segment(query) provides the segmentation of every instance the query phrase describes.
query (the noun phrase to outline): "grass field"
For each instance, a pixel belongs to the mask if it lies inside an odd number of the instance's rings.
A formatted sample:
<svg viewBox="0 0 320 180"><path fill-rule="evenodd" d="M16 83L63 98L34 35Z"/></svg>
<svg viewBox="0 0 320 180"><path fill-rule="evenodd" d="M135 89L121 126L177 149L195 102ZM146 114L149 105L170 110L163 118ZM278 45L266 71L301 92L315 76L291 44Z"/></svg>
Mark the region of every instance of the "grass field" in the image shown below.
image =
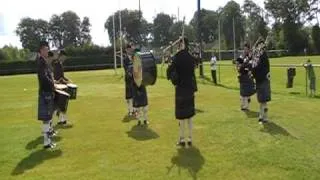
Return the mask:
<svg viewBox="0 0 320 180"><path fill-rule="evenodd" d="M271 122L263 126L258 124L256 114L258 105L254 97L251 108L252 112L245 114L239 110L239 93L236 73L232 67L221 67L221 86L213 86L207 79L198 79L198 86L199 90L196 95L197 114L194 119L194 148L178 149L174 146L178 135L178 127L177 122L174 118L174 90L170 83L164 77L159 77L155 86L148 87L150 128L140 128L135 126L137 122L126 118L126 107L124 99L124 81L120 75L115 75L112 70L74 72L66 73L79 87L77 100L69 102L69 118L73 126L58 129L60 135L55 138L58 145L55 150L43 150L40 123L36 120L37 106L37 92L38 88L36 75L0 76L0 155L0 179L24 179L28 180L53 179L75 179L79 180L104 179L216 179L300 179L320 179L320 120L319 116L320 99L305 97L305 73L302 68L298 68L293 89L286 89L286 68L272 68L272 101L269 105ZM289 58L273 59L271 63L302 63L304 58ZM312 62L320 64L320 57L311 57ZM209 78L209 67L206 66L205 72ZM320 70L316 69L317 77L319 80Z"/></svg>

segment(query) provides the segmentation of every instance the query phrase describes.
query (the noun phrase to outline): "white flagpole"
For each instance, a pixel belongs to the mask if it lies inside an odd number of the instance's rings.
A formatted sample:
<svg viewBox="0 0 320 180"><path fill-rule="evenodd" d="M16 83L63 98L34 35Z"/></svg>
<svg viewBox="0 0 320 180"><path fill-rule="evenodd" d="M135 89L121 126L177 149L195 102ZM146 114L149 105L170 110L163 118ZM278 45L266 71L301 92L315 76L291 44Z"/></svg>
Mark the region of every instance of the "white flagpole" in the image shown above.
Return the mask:
<svg viewBox="0 0 320 180"><path fill-rule="evenodd" d="M121 7L119 10L119 22L120 30L119 28L120 32L120 49L121 63L121 69L123 66L123 54L122 39L122 27L121 12ZM120 1L119 2L120 4Z"/></svg>
<svg viewBox="0 0 320 180"><path fill-rule="evenodd" d="M117 74L117 68L116 53L116 42L115 27L115 14L113 14L113 38L114 52L114 66L115 74Z"/></svg>

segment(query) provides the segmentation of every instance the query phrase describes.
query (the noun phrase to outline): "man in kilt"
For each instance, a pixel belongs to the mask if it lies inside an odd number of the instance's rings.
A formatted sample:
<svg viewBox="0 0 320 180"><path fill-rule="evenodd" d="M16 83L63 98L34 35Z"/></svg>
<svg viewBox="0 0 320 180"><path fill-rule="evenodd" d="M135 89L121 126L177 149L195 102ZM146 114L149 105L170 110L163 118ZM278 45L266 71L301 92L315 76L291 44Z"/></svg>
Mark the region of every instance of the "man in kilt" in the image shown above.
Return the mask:
<svg viewBox="0 0 320 180"><path fill-rule="evenodd" d="M269 59L266 52L265 47L264 41L260 41L258 44L257 51L256 55L253 56L253 68L252 72L255 79L256 85L257 99L260 104L259 121L260 124L267 123L268 121L268 110L267 103L272 100L271 99L270 75L270 68Z"/></svg>
<svg viewBox="0 0 320 180"><path fill-rule="evenodd" d="M40 45L39 51L40 55L38 59L37 60L37 75L39 84L38 99L38 120L42 121L42 129L44 140L44 147L45 149L49 148L53 148L56 146L55 145L52 141L53 130L51 129L52 119L54 108L54 90L55 92L54 81L51 70L49 67L48 59L48 55L49 47L47 42L41 42Z"/></svg>
<svg viewBox="0 0 320 180"><path fill-rule="evenodd" d="M65 78L64 71L63 62L64 62L66 58L66 54L64 50L61 50L59 53L58 58L54 59L53 58L52 65L53 71L55 83L62 84L66 84L71 83L71 80L66 77ZM58 109L60 108L56 107L57 116L59 117L58 125L66 125L67 123L67 114L66 110Z"/></svg>
<svg viewBox="0 0 320 180"><path fill-rule="evenodd" d="M186 144L185 133L184 135L185 129L185 125L188 121L189 136L187 142L190 147L192 144L192 118L195 114L195 99L194 94L197 89L195 75L196 61L193 56L189 54L188 49L188 39L184 38L185 39L181 39L179 46L180 51L174 56L172 64L168 68L168 79L170 79L175 86L175 116L179 123L180 128L179 139L177 145L184 147Z"/></svg>
<svg viewBox="0 0 320 180"><path fill-rule="evenodd" d="M133 94L133 106L136 111L137 116L138 120L138 124L136 125L141 126L142 124L143 123L146 127L149 123L148 118L147 119L148 104L148 100L146 87L143 85L137 86L137 85L133 80L133 86L132 90ZM134 53L136 53L140 51L139 49L134 49ZM135 60L133 56L133 61Z"/></svg>
<svg viewBox="0 0 320 180"><path fill-rule="evenodd" d="M129 116L134 116L133 99L133 81L134 83L133 76L133 66L132 61L134 50L132 46L132 44L128 44L126 48L126 55L124 59L125 80L125 98L127 103L128 115Z"/></svg>
<svg viewBox="0 0 320 180"><path fill-rule="evenodd" d="M250 61L251 59L249 55L250 51L250 48L248 44L246 44L244 48L244 56L242 59L241 57L236 60L237 69L239 74L238 77L238 78L240 85L240 106L242 111L248 111L249 109L249 105L251 101L250 96L252 96L255 92L255 85L254 81L252 77L251 70L252 69L251 66Z"/></svg>

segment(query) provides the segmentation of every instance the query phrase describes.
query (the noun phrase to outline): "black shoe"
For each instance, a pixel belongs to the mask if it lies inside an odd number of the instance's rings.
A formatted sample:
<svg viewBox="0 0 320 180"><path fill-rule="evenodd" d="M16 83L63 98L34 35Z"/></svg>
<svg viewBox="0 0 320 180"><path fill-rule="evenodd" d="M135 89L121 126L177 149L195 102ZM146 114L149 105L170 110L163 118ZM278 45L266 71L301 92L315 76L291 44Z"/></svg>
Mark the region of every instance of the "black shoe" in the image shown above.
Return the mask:
<svg viewBox="0 0 320 180"><path fill-rule="evenodd" d="M178 146L185 147L186 143L183 141L179 140L176 145Z"/></svg>
<svg viewBox="0 0 320 180"><path fill-rule="evenodd" d="M138 121L138 122L137 126L141 126L141 121Z"/></svg>
<svg viewBox="0 0 320 180"><path fill-rule="evenodd" d="M67 123L67 121L60 121L56 124L61 125L66 125Z"/></svg>
<svg viewBox="0 0 320 180"><path fill-rule="evenodd" d="M192 145L192 141L190 139L187 143L190 148Z"/></svg>
<svg viewBox="0 0 320 180"><path fill-rule="evenodd" d="M260 118L259 120L259 124L263 124L268 123L268 120Z"/></svg>
<svg viewBox="0 0 320 180"><path fill-rule="evenodd" d="M241 111L249 111L249 109L245 108L241 108Z"/></svg>
<svg viewBox="0 0 320 180"><path fill-rule="evenodd" d="M51 142L50 144L46 145L43 146L44 149L51 149L56 147L56 144L55 144Z"/></svg>

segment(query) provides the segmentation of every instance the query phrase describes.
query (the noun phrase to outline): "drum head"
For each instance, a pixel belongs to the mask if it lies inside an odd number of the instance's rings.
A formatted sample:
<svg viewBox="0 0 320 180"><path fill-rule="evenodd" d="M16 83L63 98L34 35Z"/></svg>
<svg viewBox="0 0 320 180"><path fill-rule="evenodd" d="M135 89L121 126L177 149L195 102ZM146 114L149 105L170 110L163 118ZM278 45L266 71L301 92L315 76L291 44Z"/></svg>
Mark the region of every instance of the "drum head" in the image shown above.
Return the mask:
<svg viewBox="0 0 320 180"><path fill-rule="evenodd" d="M60 90L68 88L67 87L67 85L61 84L55 84L55 87Z"/></svg>
<svg viewBox="0 0 320 180"><path fill-rule="evenodd" d="M55 92L59 94L64 96L68 96L69 97L70 96L67 92L60 90L55 90Z"/></svg>
<svg viewBox="0 0 320 180"><path fill-rule="evenodd" d="M142 61L139 53L137 53L134 55L133 64L133 77L135 82L138 87L140 87L142 83L142 76L143 78L142 69Z"/></svg>
<svg viewBox="0 0 320 180"><path fill-rule="evenodd" d="M77 85L76 84L68 83L67 86L73 88L77 88Z"/></svg>

